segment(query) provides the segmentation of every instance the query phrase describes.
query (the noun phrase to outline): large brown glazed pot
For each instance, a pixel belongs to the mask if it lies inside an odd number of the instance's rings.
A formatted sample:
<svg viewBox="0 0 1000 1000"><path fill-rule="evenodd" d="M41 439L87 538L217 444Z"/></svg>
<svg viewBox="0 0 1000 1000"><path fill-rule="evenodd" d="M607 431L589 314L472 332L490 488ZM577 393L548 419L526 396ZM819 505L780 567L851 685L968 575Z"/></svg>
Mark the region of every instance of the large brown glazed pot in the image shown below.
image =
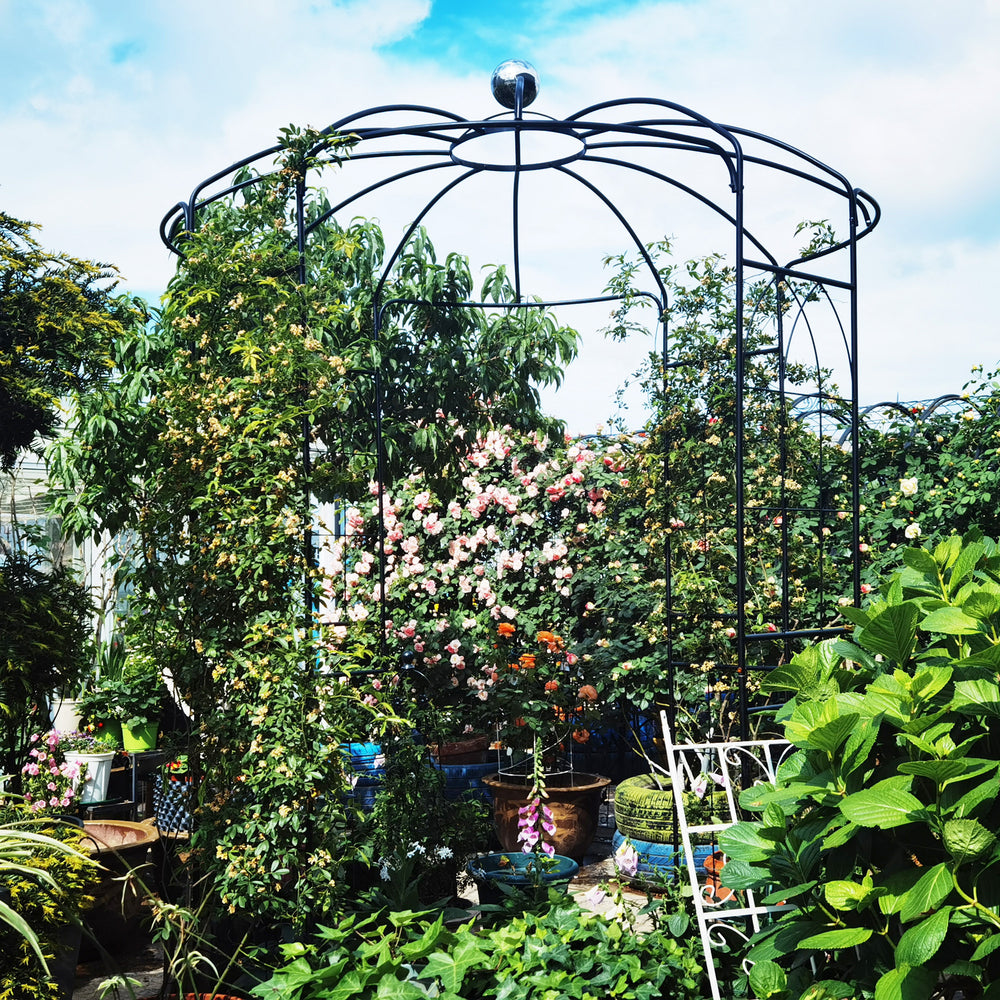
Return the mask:
<svg viewBox="0 0 1000 1000"><path fill-rule="evenodd" d="M594 839L598 824L600 806L611 783L611 778L584 772L570 772L546 777L547 804L552 812L556 831L554 836L546 839L553 843L556 853L581 862ZM493 797L495 826L501 846L505 851L518 851L518 809L527 804L529 787L526 781L515 776L495 774L484 778L483 782Z"/></svg>
<svg viewBox="0 0 1000 1000"><path fill-rule="evenodd" d="M101 882L95 894L95 906L84 915L84 920L95 938L106 951L117 954L142 946L146 940L141 914L142 890L132 882L123 882L122 877L136 869L148 880L147 852L158 839L158 832L151 822L140 823L121 820L86 820L84 824L84 837L80 848L89 852L103 867ZM84 939L83 958L98 957L89 940Z"/></svg>

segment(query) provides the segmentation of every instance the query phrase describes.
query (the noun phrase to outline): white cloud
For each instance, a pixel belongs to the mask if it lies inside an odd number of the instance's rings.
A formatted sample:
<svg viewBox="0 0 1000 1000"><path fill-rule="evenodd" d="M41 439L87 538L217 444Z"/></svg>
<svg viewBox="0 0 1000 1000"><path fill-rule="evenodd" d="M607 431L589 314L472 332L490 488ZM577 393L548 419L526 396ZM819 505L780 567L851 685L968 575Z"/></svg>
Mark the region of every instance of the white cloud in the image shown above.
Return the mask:
<svg viewBox="0 0 1000 1000"><path fill-rule="evenodd" d="M862 381L866 394L920 396L959 387L972 363L993 364L998 354L991 285L1000 257L1000 211L993 178L1000 152L1000 4L972 1L946 7L935 0L844 0L836 5L775 0L709 0L645 3L625 8L564 0L540 6L535 21L497 22L470 3L480 28L449 47L507 31L511 47L530 43L543 88L533 110L560 116L601 100L638 96L667 98L717 119L779 137L836 168L883 203L884 222L861 247ZM155 232L162 214L206 175L274 141L278 128L290 122L323 127L349 112L385 103L429 104L477 117L496 113L488 88L492 57L473 75L435 49L403 56L384 47L415 35L433 9L428 0L240 2L233 0L165 0L133 5L61 1L30 5L0 4L0 32L16 41L0 79L7 101L0 111L0 204L11 213L43 223L47 245L119 264L133 287L156 293L173 267ZM564 226L547 219L538 244L564 244L564 264L601 282L601 268L583 262L606 249L597 226L572 226L578 212L569 196L558 192L546 204L571 215ZM439 245L467 249L462 226L486 229L509 213L505 195L444 223ZM651 237L692 230L686 216L650 206ZM765 225L776 225L785 200L779 190L754 204ZM573 397L603 390L608 371L599 361ZM641 201L639 186L626 184L622 199ZM406 212L394 195L384 213Z"/></svg>

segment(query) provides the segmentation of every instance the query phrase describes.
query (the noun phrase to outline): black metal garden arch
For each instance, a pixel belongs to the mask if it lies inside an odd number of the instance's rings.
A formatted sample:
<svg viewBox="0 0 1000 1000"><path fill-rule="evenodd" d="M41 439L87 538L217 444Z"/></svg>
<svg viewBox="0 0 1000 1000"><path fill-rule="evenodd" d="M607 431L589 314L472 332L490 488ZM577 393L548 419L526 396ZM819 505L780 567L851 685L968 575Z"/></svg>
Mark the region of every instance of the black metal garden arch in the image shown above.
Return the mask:
<svg viewBox="0 0 1000 1000"><path fill-rule="evenodd" d="M376 336L384 317L386 278L413 233L435 212L462 219L462 196L472 194L481 208L484 183L489 185L491 205L508 200L506 261L516 295L509 303L460 302L452 307L518 310L614 301L608 295L549 295L526 280L526 260L537 232L527 194L541 176L578 199L577 221L611 220L625 250L641 260L643 281L635 291L656 301L664 371L672 364L668 293L647 248L680 217L656 212L662 197L692 206L702 226L726 231L735 271L736 351L732 377L735 400L735 473L736 603L733 667L740 678L740 730L748 732L747 672L771 665L797 641L838 632L823 625L835 616L835 592L818 604L823 621L795 622L789 608L787 573L791 519L807 517L820 527L832 518L850 516L852 526L850 550L831 554L848 566L855 604L860 600L858 430L858 242L879 223L878 203L831 167L783 142L747 129L724 125L670 101L653 98L608 100L561 119L527 110L539 94L539 76L529 64L514 59L498 67L492 77L492 92L505 111L476 121L436 108L404 104L381 106L345 116L329 126L309 155L314 162L339 161L340 181L325 215L308 223L302 210L309 176L297 181L296 237L302 282L306 277L311 235L325 223L406 192L403 220L388 237L385 264L374 291ZM772 390L783 415L774 431L782 452L795 396L823 444L833 437L850 459L849 501L829 499L835 484L823 482L826 464L818 453L813 466L818 482L808 509L781 483L780 500L763 510L755 503L744 462L746 377L756 349L745 341L755 305L748 292L764 285L777 300L775 339L765 350L776 357L778 378ZM173 252L183 254L183 232L194 230L206 208L267 176L283 147L275 144L208 177L164 216L160 237ZM745 612L747 592L746 526L765 515L778 527L771 559L781 575L780 624L763 631ZM824 218L837 236L804 252L786 248L773 236L780 208L791 221ZM790 391L786 373L793 361L812 370L811 389ZM669 546L665 573L669 622L682 623L685 611L672 594ZM343 160L335 153L338 136L352 136L352 154ZM375 369L375 421L380 436L381 372ZM674 657L668 634L669 689L673 695ZM827 369L838 371L842 390L831 390ZM309 428L305 427L303 460L310 463ZM555 251L556 262L571 242L568 238Z"/></svg>

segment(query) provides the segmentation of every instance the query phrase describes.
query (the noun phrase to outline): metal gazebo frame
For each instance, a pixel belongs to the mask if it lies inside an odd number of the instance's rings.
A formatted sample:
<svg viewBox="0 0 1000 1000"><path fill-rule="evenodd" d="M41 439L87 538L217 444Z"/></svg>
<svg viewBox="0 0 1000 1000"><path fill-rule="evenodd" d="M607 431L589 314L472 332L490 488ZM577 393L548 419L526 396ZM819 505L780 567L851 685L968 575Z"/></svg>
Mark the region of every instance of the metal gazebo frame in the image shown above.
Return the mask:
<svg viewBox="0 0 1000 1000"><path fill-rule="evenodd" d="M499 67L492 78L494 95L507 111L475 121L445 110L409 104L379 106L345 116L326 128L306 163L340 162L340 181L363 166L361 184L338 187L328 211L308 223L304 213L309 168L296 180L295 215L300 280L305 283L311 234L338 215L417 180L437 185L387 243L386 261L374 289L374 327L376 339L385 317L387 279L408 241L434 209L448 210L474 182L493 175L500 191L509 180L510 262L515 301L450 303L450 307L517 310L617 301L618 295L529 299L524 295L524 186L541 171L588 199L595 214L612 217L629 250L641 261L647 295L657 303L664 370L672 364L667 290L650 254L647 220L629 212L597 182L610 173L627 185L645 185L681 198L731 229L735 282L734 297L737 338L734 370L736 475L735 502L736 570L735 667L739 677L740 736L749 733L747 671L770 665L796 641L840 633L837 628L791 626L786 582L780 628L763 632L748 620L746 527L754 513L744 468L746 374L755 352L744 343L749 324L747 294L751 281L765 278L788 307L777 311L775 344L767 350L776 355L780 382L773 388L782 413L788 413L798 392L787 391L786 369L793 347L804 341L818 378L804 405L821 439L837 432L850 459L851 551L837 554L842 563L849 559L855 604L860 600L858 337L858 242L878 225L878 203L831 167L783 142L744 128L723 125L672 101L650 98L612 100L592 105L562 120L526 111L538 93L538 76L529 64L514 60ZM832 227L845 235L808 253L785 255L769 249L756 224L748 221L747 178L793 184L841 213ZM282 144L252 154L209 177L165 215L159 231L166 246L183 257L183 233L197 228L202 211L268 176ZM849 392L829 395L819 373L829 365L804 299L829 307L834 341L842 355L835 363L848 376ZM844 501L833 505L820 488L818 505L806 513L782 487L780 504L766 509L782 527L773 560L780 566L788 565L789 515L808 514L819 522L844 514ZM376 480L384 484L382 428L383 373L374 366ZM681 620L684 610L673 606L669 544L665 573L670 620ZM351 136L354 148L346 160L331 152L342 136ZM673 703L675 660L668 631L669 684ZM303 463L311 463L310 428L303 426ZM305 541L307 557L314 558L311 530ZM775 429L783 450L786 426ZM794 290L808 286L807 298Z"/></svg>

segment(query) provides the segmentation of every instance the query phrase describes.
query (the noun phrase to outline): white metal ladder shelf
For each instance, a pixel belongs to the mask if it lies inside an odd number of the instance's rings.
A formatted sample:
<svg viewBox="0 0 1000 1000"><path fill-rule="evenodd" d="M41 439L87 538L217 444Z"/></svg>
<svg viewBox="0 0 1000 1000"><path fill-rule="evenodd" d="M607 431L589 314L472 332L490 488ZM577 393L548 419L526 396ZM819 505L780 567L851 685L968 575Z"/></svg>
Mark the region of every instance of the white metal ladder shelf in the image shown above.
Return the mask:
<svg viewBox="0 0 1000 1000"><path fill-rule="evenodd" d="M746 940L763 926L766 915L795 908L790 904L766 905L758 904L751 890L737 890L729 899L712 901L707 898L705 881L698 871L692 847L692 834L712 834L713 838L739 820L738 797L740 789L767 782L774 784L777 768L793 747L786 739L719 743L675 744L672 740L665 713L661 713L668 772L671 779L678 826L685 857L713 1000L722 1000L713 957L713 941L723 944L729 934ZM710 780L722 790L725 809L718 810L723 822L688 826L683 791L696 789L696 782ZM749 770L753 776L748 782L742 777Z"/></svg>

